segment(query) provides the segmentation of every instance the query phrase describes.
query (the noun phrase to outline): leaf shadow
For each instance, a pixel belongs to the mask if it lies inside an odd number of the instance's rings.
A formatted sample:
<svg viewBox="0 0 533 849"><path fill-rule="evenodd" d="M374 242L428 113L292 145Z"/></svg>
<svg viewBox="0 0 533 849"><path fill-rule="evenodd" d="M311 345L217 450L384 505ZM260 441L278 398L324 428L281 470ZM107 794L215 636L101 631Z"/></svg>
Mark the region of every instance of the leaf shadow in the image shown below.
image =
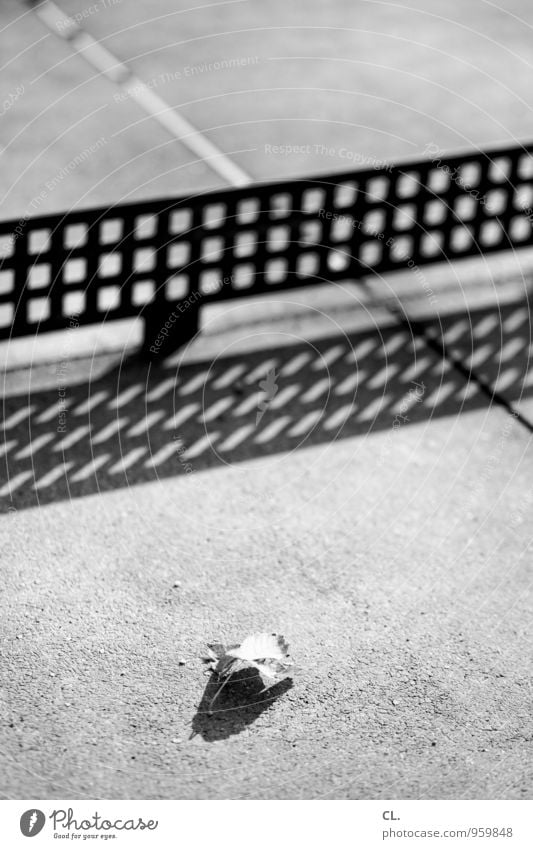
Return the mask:
<svg viewBox="0 0 533 849"><path fill-rule="evenodd" d="M287 678L265 690L261 677L256 669L245 669L234 673L211 705L212 700L220 686L220 681L217 675L213 673L206 686L196 713L192 721L192 737L198 734L206 741L211 742L226 739L241 732L272 706L277 699L293 687L293 681Z"/></svg>

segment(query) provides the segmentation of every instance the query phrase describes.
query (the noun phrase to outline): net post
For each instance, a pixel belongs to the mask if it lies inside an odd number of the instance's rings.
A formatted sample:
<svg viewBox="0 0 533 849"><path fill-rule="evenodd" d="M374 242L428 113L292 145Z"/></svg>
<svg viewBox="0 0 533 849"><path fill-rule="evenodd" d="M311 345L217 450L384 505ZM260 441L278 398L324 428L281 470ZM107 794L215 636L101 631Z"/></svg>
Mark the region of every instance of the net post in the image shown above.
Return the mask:
<svg viewBox="0 0 533 849"><path fill-rule="evenodd" d="M158 304L145 312L144 317L145 322L143 343L140 352L142 359L151 361L155 359L162 358L174 352L192 340L199 331L199 305L191 304L186 301L175 303L173 309L171 304L166 304L164 308Z"/></svg>

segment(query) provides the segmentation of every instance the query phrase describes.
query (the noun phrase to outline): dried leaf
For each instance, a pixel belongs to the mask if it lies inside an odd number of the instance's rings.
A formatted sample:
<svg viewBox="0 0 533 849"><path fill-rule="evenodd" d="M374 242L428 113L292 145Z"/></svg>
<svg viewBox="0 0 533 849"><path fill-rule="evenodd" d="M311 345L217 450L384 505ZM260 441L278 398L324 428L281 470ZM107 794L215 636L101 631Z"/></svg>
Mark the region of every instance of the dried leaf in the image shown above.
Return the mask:
<svg viewBox="0 0 533 849"><path fill-rule="evenodd" d="M211 706L233 673L239 670L251 667L257 669L265 685L265 689L275 681L279 681L291 675L293 665L290 659L288 645L282 635L259 633L248 637L239 645L225 646L218 643L208 645L209 652L214 655L216 661L212 668L222 682L221 686L217 691L211 701Z"/></svg>

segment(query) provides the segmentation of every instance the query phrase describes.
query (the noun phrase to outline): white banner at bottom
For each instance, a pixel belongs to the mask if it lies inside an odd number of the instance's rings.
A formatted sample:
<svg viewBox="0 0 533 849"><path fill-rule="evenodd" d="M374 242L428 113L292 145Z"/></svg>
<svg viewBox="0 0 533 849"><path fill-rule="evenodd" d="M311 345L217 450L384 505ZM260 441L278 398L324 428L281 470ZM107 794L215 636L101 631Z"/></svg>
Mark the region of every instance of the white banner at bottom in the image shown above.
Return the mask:
<svg viewBox="0 0 533 849"><path fill-rule="evenodd" d="M533 801L417 801L411 800L331 801L244 801L80 800L76 801L44 800L0 801L0 845L9 849L21 846L47 847L77 844L124 849L131 847L182 847L186 849L296 849L372 849L376 847L395 847L455 849L496 846L500 849L533 849Z"/></svg>

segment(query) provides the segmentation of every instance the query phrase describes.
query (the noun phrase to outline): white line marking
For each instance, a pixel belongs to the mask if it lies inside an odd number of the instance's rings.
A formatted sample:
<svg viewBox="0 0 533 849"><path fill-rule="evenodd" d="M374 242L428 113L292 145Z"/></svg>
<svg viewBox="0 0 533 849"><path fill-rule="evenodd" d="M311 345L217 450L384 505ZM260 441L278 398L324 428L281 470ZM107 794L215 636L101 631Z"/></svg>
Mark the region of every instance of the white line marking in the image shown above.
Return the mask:
<svg viewBox="0 0 533 849"><path fill-rule="evenodd" d="M53 33L68 42L74 51L111 82L117 85L148 114L152 117L171 135L202 160L231 186L240 187L251 184L250 176L164 100L131 72L128 67L80 27L51 0L46 0L33 8L34 12ZM57 26L58 19L69 24L60 30Z"/></svg>

